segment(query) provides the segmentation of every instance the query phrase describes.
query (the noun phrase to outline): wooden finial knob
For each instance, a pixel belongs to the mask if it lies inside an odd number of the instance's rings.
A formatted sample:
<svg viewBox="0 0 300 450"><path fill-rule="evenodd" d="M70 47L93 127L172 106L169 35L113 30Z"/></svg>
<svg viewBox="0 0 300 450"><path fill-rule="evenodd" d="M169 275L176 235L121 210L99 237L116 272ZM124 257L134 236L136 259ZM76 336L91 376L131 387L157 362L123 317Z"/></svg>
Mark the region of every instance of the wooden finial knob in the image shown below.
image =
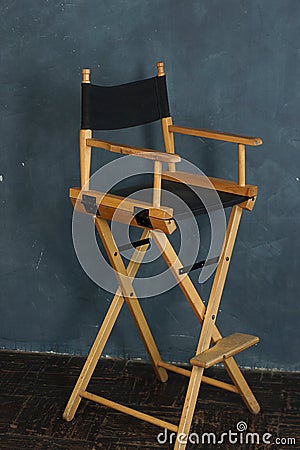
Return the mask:
<svg viewBox="0 0 300 450"><path fill-rule="evenodd" d="M84 69L82 69L82 83L90 83L90 71L91 73L90 69L86 68Z"/></svg>
<svg viewBox="0 0 300 450"><path fill-rule="evenodd" d="M164 62L158 62L156 63L157 69L157 74L160 78L160 76L164 76L165 75L164 66Z"/></svg>

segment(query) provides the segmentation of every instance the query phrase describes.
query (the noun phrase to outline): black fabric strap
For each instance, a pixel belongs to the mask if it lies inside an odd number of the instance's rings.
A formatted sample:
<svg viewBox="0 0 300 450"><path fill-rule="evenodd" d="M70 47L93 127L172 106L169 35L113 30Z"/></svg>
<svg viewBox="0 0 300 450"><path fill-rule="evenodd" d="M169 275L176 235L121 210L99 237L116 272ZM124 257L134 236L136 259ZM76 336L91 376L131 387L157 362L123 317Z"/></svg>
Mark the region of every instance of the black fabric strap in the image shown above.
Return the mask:
<svg viewBox="0 0 300 450"><path fill-rule="evenodd" d="M170 116L166 83L166 77L162 76L111 87L106 87L83 83L82 86L82 118L81 129L108 130L124 128L145 124Z"/></svg>

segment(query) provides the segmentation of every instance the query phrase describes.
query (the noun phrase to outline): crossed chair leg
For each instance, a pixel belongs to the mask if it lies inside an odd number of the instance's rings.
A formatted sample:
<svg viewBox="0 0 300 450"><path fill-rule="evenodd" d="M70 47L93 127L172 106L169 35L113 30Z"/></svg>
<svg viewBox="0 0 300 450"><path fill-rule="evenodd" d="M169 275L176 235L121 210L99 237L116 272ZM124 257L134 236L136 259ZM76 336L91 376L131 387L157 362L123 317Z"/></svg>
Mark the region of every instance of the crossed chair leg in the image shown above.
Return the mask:
<svg viewBox="0 0 300 450"><path fill-rule="evenodd" d="M259 405L232 355L250 346L239 346L239 350L228 352L215 361L223 363L233 383L227 383L204 376L204 368L210 366L207 359L203 358L211 350L210 345L221 341L222 337L215 323L233 249L242 212L240 206L234 206L232 209L223 246L211 291L207 308L187 274L179 275L181 264L175 251L164 233L157 231L144 230L140 239L147 238L151 235L189 303L202 326L196 354L191 360L192 370L187 370L162 361L154 340L134 290L132 283L145 254L148 244L141 246L134 254L126 269L113 237L107 221L98 217L96 219L96 226L119 282L119 286L93 345L64 412L64 419L72 421L82 397L86 398L175 432L180 439L176 439L174 450L184 450L190 429L201 384L203 382L240 394L251 413L256 414L260 411ZM138 328L158 379L164 383L168 377L166 369L186 376L190 378L180 421L178 426L95 395L86 391L87 386L122 307L125 300Z"/></svg>
<svg viewBox="0 0 300 450"><path fill-rule="evenodd" d="M128 297L124 298L120 286L116 292L87 358L81 373L74 388L64 412L63 418L68 421L72 420L80 403L82 397L80 394L85 391L103 351L104 348L123 305L125 299L136 323L159 381L164 382L169 378L165 369L158 366L158 363L161 359L153 337L139 303L136 298ZM128 263L127 272L129 277L134 278L141 264L149 244L145 244L135 251L132 260ZM99 224L100 220L99 218L96 223L98 230L105 228L106 234L109 229L107 223ZM145 239L149 237L150 231L144 230L140 239ZM117 253L116 249L113 253Z"/></svg>

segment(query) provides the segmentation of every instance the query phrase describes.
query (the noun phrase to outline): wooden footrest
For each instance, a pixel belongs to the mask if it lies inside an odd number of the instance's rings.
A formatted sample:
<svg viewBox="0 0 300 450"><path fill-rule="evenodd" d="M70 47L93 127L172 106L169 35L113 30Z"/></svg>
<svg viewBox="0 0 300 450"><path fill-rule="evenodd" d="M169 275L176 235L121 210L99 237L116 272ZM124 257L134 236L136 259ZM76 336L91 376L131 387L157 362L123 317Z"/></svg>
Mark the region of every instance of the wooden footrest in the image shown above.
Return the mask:
<svg viewBox="0 0 300 450"><path fill-rule="evenodd" d="M209 349L194 357L190 361L190 363L195 366L206 368L208 368L254 345L259 342L259 338L251 335L239 333L235 333L231 335L221 339L217 341L215 345Z"/></svg>

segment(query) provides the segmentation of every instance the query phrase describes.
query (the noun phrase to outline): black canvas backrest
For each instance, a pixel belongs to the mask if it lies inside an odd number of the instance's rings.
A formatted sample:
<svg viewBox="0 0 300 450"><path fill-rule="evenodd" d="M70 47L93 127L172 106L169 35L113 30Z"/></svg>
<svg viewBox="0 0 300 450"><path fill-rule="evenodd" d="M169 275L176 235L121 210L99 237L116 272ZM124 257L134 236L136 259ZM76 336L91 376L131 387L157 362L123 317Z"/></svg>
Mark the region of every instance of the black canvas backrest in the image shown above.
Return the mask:
<svg viewBox="0 0 300 450"><path fill-rule="evenodd" d="M81 129L104 130L108 130L126 128L153 122L162 118L170 116L166 83L166 76L157 76L148 79L110 87L100 86L88 83L82 83L82 120Z"/></svg>

